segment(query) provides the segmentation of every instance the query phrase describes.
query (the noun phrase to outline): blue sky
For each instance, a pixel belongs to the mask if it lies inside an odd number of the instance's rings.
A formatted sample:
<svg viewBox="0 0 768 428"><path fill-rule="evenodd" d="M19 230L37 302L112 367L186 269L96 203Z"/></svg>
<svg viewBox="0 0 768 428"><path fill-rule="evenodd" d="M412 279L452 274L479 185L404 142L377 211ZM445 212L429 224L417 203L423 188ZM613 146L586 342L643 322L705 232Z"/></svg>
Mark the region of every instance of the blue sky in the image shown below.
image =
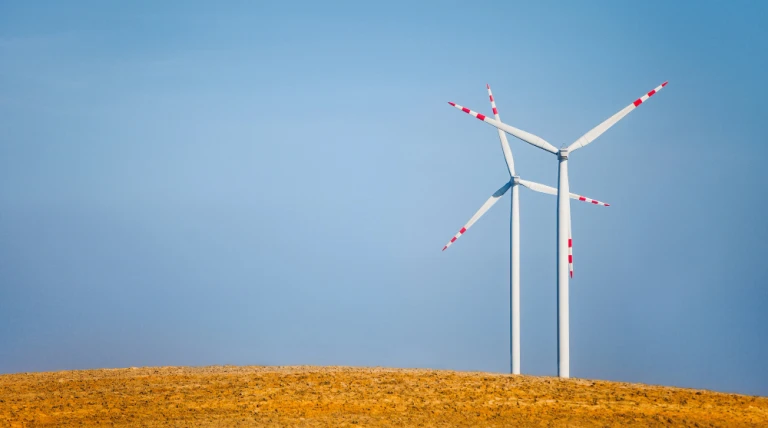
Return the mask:
<svg viewBox="0 0 768 428"><path fill-rule="evenodd" d="M465 2L290 2L124 2L0 2L0 372L159 365L292 364L415 367L503 372L508 371L508 196L446 252L439 249L508 177L495 131L445 104L451 100L489 114L485 83L491 83L503 121L544 137L559 148L667 79L670 85L592 144L571 157L571 190L612 204L608 209L572 203L575 273L571 286L571 376L681 386L768 395L768 290L765 278L768 194L760 184L767 108L768 5L761 2L633 2L503 2L478 4ZM555 197L521 191L522 371L527 374L556 375ZM558 166L553 157L513 139L512 147L521 177L554 185Z"/></svg>

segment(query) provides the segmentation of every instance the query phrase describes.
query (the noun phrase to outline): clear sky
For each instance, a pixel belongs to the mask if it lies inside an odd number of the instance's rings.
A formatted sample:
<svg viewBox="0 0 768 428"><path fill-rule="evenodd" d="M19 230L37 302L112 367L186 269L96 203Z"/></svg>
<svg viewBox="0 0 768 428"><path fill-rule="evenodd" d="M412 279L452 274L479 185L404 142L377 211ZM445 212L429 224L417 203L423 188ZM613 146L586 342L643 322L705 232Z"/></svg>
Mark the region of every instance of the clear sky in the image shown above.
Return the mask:
<svg viewBox="0 0 768 428"><path fill-rule="evenodd" d="M339 365L413 367L506 372L509 364L508 261L509 196L501 201L446 253L440 248L508 177L495 130L447 106L450 100L490 114L485 85L491 83L503 121L542 136L557 146L567 144L666 79L670 85L570 160L571 190L612 204L609 208L572 203L575 277L571 284L571 375L578 377L673 385L768 395L768 284L766 270L768 192L761 186L768 106L768 3L756 1L717 2L225 2L16 2L0 1L0 372L162 365ZM522 370L527 374L556 375L555 198L521 190ZM520 176L554 186L558 167L554 156L510 139Z"/></svg>

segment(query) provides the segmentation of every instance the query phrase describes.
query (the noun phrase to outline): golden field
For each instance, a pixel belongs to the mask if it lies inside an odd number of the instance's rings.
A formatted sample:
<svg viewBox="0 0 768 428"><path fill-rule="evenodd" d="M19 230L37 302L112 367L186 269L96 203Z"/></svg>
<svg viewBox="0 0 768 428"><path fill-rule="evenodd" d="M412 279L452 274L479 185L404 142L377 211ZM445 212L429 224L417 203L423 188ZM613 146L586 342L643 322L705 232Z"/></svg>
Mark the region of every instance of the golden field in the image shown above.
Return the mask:
<svg viewBox="0 0 768 428"><path fill-rule="evenodd" d="M0 426L116 425L121 426L373 426L587 426L768 426L768 398L719 393L708 391L578 379L561 380L557 378L411 369L320 367L179 367L113 369L0 375Z"/></svg>

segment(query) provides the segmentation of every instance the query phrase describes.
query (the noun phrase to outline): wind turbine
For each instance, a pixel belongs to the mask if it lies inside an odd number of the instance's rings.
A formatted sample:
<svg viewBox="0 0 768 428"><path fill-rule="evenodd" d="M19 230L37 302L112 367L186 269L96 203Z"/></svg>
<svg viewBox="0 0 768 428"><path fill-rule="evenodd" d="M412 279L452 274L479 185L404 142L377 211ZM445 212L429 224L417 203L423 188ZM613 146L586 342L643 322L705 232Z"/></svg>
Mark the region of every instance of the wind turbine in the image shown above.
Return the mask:
<svg viewBox="0 0 768 428"><path fill-rule="evenodd" d="M542 138L501 122L497 116L495 120L451 102L449 104L521 140L558 156L559 165L557 194L558 198L557 209L558 213L557 228L557 279L558 331L558 373L561 378L570 378L569 361L569 270L572 277L571 232L570 206L568 195L574 195L569 193L568 167L568 160L569 154L589 144L609 129L645 101L666 86L668 82L664 82L588 132L567 147L559 150Z"/></svg>
<svg viewBox="0 0 768 428"><path fill-rule="evenodd" d="M549 186L521 179L516 175L512 153L505 134L502 130L498 130L502 150L510 177L510 181L506 183L491 196L475 214L443 248L443 252L449 247L462 235L511 188L512 190L510 229L510 335L511 373L520 375L520 273L519 209L518 184L537 192L553 195L557 195L557 190ZM571 198L576 199L598 205L609 206L609 204L598 201L579 195L570 193ZM490 86L487 85L489 97L496 120L500 123L500 119ZM571 276L573 271L571 263Z"/></svg>

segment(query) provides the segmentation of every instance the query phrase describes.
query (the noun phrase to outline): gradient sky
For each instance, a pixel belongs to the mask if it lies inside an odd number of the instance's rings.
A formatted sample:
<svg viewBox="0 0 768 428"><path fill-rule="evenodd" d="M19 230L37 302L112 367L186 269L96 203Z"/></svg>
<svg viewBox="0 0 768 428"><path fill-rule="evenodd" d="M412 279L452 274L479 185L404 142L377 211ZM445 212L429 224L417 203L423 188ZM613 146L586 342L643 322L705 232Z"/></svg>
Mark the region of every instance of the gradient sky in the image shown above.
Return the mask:
<svg viewBox="0 0 768 428"><path fill-rule="evenodd" d="M559 147L570 142L663 81L671 84L587 148L570 157L571 190L612 204L609 208L573 203L575 277L571 284L571 374L576 377L672 385L768 395L768 285L766 271L768 193L761 184L768 108L768 2L678 2L362 2L18 2L0 1L0 372L167 365L338 365L412 367L507 372L509 366L508 295L509 196L505 197L455 245L441 253L443 245L508 177L495 130L446 105L451 100L489 114L485 83L491 83L503 121L542 136ZM522 371L527 374L556 375L555 198L521 190ZM555 157L510 138L519 173L524 178L555 185L557 168Z"/></svg>

